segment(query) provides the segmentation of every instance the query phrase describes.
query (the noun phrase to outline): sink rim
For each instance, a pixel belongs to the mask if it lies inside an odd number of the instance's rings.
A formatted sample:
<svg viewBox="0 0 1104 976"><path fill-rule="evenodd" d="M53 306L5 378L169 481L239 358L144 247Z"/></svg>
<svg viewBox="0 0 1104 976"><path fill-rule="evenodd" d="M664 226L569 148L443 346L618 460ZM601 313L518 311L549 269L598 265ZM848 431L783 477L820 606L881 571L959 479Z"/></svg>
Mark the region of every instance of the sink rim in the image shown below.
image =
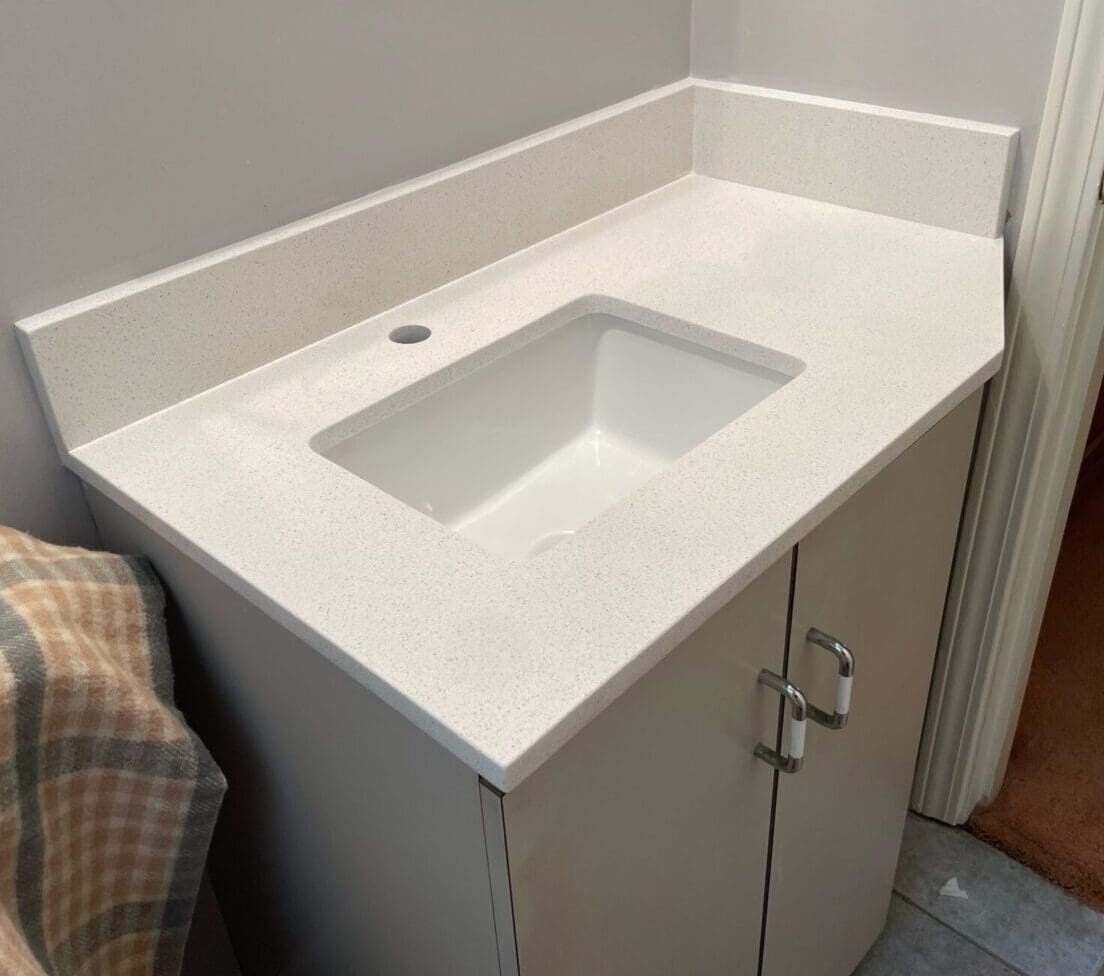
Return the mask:
<svg viewBox="0 0 1104 976"><path fill-rule="evenodd" d="M805 363L793 356L602 295L585 295L447 364L316 432L308 441L311 451L349 475L492 555L512 562L536 559L579 533L791 383L803 372ZM495 441L501 396L524 398L533 389L532 442L522 433L524 446L498 442L499 458L514 458L521 466L497 465ZM607 426L628 451L615 451L595 468L571 448ZM592 402L580 430L551 431L554 440L545 444L552 416L573 415L582 391L557 388L583 379ZM664 404L653 414L652 388L673 396L678 404L688 393L698 408L680 412ZM550 342L551 371L523 354L540 341ZM457 448L463 457L453 464L447 446L458 436L467 449ZM492 439L464 440L471 427L491 431ZM473 404L471 378L486 371L489 383L476 385ZM510 390L525 375L536 386ZM519 373L495 366L516 359ZM638 465L653 454L661 463L654 465ZM421 416L407 416L422 404L428 408ZM663 380L669 374L674 385L664 391ZM452 423L451 411L459 411L459 427ZM520 507L513 502L524 494L528 499ZM373 429L390 428L372 439ZM700 402L691 391L703 390Z"/></svg>
<svg viewBox="0 0 1104 976"><path fill-rule="evenodd" d="M574 319L595 313L615 316L674 339L686 341L789 377L788 385L805 371L807 364L794 355L678 318L604 294L589 292L433 370L425 375L323 427L308 438L308 448L327 460L326 452L342 442L382 422L481 369L521 349ZM386 343L390 355L416 355L419 349L433 342L430 338L426 343L410 344Z"/></svg>

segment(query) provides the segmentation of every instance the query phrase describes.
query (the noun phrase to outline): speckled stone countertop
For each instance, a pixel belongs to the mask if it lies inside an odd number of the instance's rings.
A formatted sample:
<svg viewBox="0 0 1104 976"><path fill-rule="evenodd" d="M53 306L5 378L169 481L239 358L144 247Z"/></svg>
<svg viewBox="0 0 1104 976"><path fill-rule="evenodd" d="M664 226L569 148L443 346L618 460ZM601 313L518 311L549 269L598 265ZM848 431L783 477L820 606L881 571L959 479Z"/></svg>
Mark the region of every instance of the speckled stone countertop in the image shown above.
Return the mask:
<svg viewBox="0 0 1104 976"><path fill-rule="evenodd" d="M69 461L82 477L156 529L415 723L499 789L510 790L698 625L996 371L1003 350L1002 242L704 177L691 175L417 299L78 448ZM528 324L586 295L606 296L776 351L805 363L800 375L563 543L527 562L500 559L317 454L308 442L320 431L418 381ZM431 340L407 347L387 341L391 328L414 321L434 330Z"/></svg>

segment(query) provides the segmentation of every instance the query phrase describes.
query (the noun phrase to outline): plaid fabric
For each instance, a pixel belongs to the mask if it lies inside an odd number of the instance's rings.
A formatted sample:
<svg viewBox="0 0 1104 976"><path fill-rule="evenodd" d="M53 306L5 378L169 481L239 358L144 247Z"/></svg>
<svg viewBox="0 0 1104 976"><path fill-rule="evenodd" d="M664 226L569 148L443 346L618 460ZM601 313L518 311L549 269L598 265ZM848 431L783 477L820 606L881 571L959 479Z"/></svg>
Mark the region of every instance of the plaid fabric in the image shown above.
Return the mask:
<svg viewBox="0 0 1104 976"><path fill-rule="evenodd" d="M171 704L171 675L163 617L164 597L146 561L45 544L17 531L0 527L0 975L18 976L176 976L211 833L225 787L221 772Z"/></svg>

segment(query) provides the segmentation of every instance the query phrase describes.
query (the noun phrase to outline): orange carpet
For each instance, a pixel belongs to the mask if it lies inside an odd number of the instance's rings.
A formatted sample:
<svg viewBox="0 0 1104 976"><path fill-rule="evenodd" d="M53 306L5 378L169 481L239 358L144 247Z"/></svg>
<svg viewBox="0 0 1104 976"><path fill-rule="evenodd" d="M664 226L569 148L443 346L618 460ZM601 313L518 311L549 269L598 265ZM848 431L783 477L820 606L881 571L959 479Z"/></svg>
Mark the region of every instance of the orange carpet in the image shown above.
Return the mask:
<svg viewBox="0 0 1104 976"><path fill-rule="evenodd" d="M972 832L1076 895L1084 902L1104 912L1104 466L1096 456L1083 469L1062 546L1003 787L994 804L976 813L967 826Z"/></svg>

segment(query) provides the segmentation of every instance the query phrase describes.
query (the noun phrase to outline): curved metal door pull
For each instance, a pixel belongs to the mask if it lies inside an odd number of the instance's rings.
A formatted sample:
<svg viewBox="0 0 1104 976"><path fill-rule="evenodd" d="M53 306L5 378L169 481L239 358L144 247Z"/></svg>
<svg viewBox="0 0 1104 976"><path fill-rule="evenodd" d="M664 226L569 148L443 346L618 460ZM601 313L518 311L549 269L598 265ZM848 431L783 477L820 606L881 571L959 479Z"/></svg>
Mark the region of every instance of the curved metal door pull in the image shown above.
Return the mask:
<svg viewBox="0 0 1104 976"><path fill-rule="evenodd" d="M782 772L794 773L800 770L803 763L806 721L809 706L803 692L795 685L773 672L763 669L758 676L758 682L781 694L791 705L791 714L789 726L789 752L784 755L762 743L758 743L754 751L755 756Z"/></svg>
<svg viewBox="0 0 1104 976"><path fill-rule="evenodd" d="M831 730L840 730L847 724L849 712L852 681L855 668L854 656L848 647L836 639L816 628L810 628L806 636L807 641L825 649L835 656L838 662L838 672L835 711L830 714L809 703L808 708L808 715L810 719Z"/></svg>

